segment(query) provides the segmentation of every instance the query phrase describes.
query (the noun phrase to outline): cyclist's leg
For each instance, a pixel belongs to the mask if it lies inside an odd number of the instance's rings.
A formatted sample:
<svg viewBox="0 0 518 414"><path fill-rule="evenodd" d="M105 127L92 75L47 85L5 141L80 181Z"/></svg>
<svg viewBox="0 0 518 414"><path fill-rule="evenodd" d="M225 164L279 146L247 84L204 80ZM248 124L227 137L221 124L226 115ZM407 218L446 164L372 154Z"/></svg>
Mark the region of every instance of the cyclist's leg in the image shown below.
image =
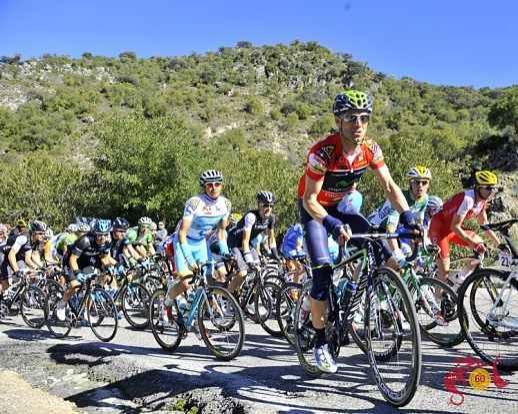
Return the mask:
<svg viewBox="0 0 518 414"><path fill-rule="evenodd" d="M318 369L324 372L333 373L337 371L337 366L329 349L325 333L325 316L330 285L332 282L332 270L331 266L332 260L330 256L327 241L328 237L327 232L322 224L311 218L301 205L300 211L301 215L301 221L305 230L305 239L308 252L313 268L313 276L312 287L310 292L311 304L311 320L315 333L315 338L313 354Z"/></svg>
<svg viewBox="0 0 518 414"><path fill-rule="evenodd" d="M168 291L166 296L167 306L169 306L175 298L186 291L187 291L189 283L189 277L192 276L192 271L190 268L184 255L177 236L175 235L173 243L174 243L174 257L176 272L176 277L172 284L168 287ZM189 243L190 248L194 258L198 255L197 251L201 246L201 244L193 244Z"/></svg>
<svg viewBox="0 0 518 414"><path fill-rule="evenodd" d="M317 345L322 345L325 341L325 336L322 335L325 325L324 317L327 305L327 299L332 276L332 270L331 268L332 260L330 256L327 241L328 237L327 232L323 225L309 216L309 215L301 205L301 221L305 230L305 239L308 252L313 269L313 279L312 288L310 293L311 301L311 305L312 323L317 333Z"/></svg>
<svg viewBox="0 0 518 414"><path fill-rule="evenodd" d="M246 276L248 269L248 265L247 265L239 248L236 247L232 249L232 253L237 263L237 267L238 271L233 275L228 288L229 292L234 292L236 289L240 288Z"/></svg>
<svg viewBox="0 0 518 414"><path fill-rule="evenodd" d="M4 259L0 267L0 295L1 295L3 291L7 290L9 286L9 271L8 258L4 255Z"/></svg>

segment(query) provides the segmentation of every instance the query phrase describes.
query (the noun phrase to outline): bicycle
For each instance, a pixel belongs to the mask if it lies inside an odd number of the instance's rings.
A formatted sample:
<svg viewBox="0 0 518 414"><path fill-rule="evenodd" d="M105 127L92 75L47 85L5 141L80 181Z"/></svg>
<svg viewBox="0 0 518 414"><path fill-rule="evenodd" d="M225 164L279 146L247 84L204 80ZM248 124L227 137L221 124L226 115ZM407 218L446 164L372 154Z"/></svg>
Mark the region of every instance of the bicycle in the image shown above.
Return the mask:
<svg viewBox="0 0 518 414"><path fill-rule="evenodd" d="M458 291L458 301L459 317L463 331L469 344L480 358L490 364L496 365L498 369L512 371L518 369L518 305L518 251L514 245L509 233L511 227L518 222L518 218L495 223L480 226L486 230L491 229L501 234L505 241L506 248L500 251L500 267L479 267L465 279Z"/></svg>
<svg viewBox="0 0 518 414"><path fill-rule="evenodd" d="M151 295L144 285L138 282L132 281L132 273L124 272L118 279L118 287L113 295L113 301L116 303L120 301L120 305L125 318L133 328L143 330L149 325L148 312Z"/></svg>
<svg viewBox="0 0 518 414"><path fill-rule="evenodd" d="M161 347L168 352L174 352L189 332L197 330L208 349L216 358L228 361L239 355L244 342L244 318L238 302L228 290L220 286L212 286L207 283L208 275L212 276L214 269L214 264L210 262L200 266L191 277L191 294L187 295L188 308L185 310L180 308L180 303L176 299L171 307L166 307L164 303L167 289L159 289L152 295L149 310L149 323L154 337Z"/></svg>
<svg viewBox="0 0 518 414"><path fill-rule="evenodd" d="M0 320L10 315L16 315L20 313L25 323L31 328L38 329L42 327L45 323L45 301L46 293L38 285L43 278L42 272L36 272L25 269L19 271L19 279L12 284L0 297Z"/></svg>
<svg viewBox="0 0 518 414"><path fill-rule="evenodd" d="M355 342L359 345L365 340L368 359L378 387L384 398L394 406L404 406L412 400L420 380L422 363L420 331L413 301L405 284L396 272L386 266L380 266L386 256L386 250L381 244L381 240L403 237L414 238L414 234L371 233L373 234L353 234L352 239L360 243L360 247L353 251L336 265L332 266L333 272L341 272L341 280L336 288L332 282L329 288L329 298L325 330L330 350L334 357L338 357L341 346L347 344L347 334L349 330ZM311 286L306 283L298 300L295 311L295 344L299 361L306 372L311 376L318 377L323 373L316 367L312 352L315 338L309 312L301 313L302 305L308 298ZM363 305L363 315L369 315L363 318L363 332L355 332L358 328L353 322L355 314ZM357 281L357 287L353 290L343 288L349 280Z"/></svg>
<svg viewBox="0 0 518 414"><path fill-rule="evenodd" d="M94 279L98 276L98 271L85 274L85 281L80 288L67 303L65 309L66 317L63 322L58 318L56 312L58 303L63 299L63 291L58 292L54 295L47 296L46 305L47 315L46 324L50 332L57 338L63 338L69 335L72 328L80 327L86 312L86 320L91 330L98 339L104 342L109 342L114 338L118 327L118 311L112 298L107 291L100 286L94 283Z"/></svg>
<svg viewBox="0 0 518 414"><path fill-rule="evenodd" d="M430 245L429 247L420 249L417 257L414 263L418 263L422 265L415 266L410 262L406 262L403 268L402 277L406 284L415 304L419 324L421 329L421 333L433 342L442 347L452 347L462 343L464 339L464 335L458 319L457 304L457 295L451 286L435 277L426 275L427 266L421 266L434 260L434 256L437 252ZM441 315L447 325L442 327L438 321L437 314Z"/></svg>

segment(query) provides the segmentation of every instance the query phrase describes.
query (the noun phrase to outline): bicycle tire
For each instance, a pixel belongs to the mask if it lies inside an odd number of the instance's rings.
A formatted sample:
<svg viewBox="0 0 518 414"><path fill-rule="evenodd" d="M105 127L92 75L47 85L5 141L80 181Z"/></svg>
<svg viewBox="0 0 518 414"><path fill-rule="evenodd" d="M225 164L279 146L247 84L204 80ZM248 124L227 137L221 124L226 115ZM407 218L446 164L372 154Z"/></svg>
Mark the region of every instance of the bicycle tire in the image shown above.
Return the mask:
<svg viewBox="0 0 518 414"><path fill-rule="evenodd" d="M448 327L441 327L434 321L432 316L429 311L429 306L423 305L421 301L428 300L424 295L417 294L415 305L416 305L416 312L421 330L421 334L433 342L442 347L447 348L458 345L464 341L465 337L458 317L457 306L457 295L453 289L447 284L436 278L429 278L425 277L420 279L419 284L422 292L423 287L431 286L434 293L436 289L442 289L441 300L437 305L441 308L441 313L448 324ZM436 299L432 296L431 300ZM429 320L425 320L426 316ZM421 309L424 312L420 313Z"/></svg>
<svg viewBox="0 0 518 414"><path fill-rule="evenodd" d="M129 283L122 289L124 289L121 294L121 303L123 314L130 325L136 329L143 330L149 325L149 307L151 296L149 292L145 287L145 286L139 283ZM134 313L141 314L139 319Z"/></svg>
<svg viewBox="0 0 518 414"><path fill-rule="evenodd" d="M118 327L118 313L117 308L111 296L102 287L94 286L91 291L86 303L87 319L91 329L95 336L102 342L109 342L115 337Z"/></svg>
<svg viewBox="0 0 518 414"><path fill-rule="evenodd" d="M49 283L47 286L47 293L45 301L46 311L46 324L47 328L52 335L57 338L64 338L69 335L72 328L71 322L69 318L66 318L65 321L60 321L57 317L56 312L56 308L59 301L62 300L64 293L64 289L56 282L51 289ZM66 306L68 309L70 305L67 302ZM71 310L67 309L67 314L69 314Z"/></svg>
<svg viewBox="0 0 518 414"><path fill-rule="evenodd" d="M259 293L255 296L255 300L254 304L255 308L255 316L264 330L273 337L281 337L284 335L278 325L275 302L277 294L281 287L277 281L268 281L263 283Z"/></svg>
<svg viewBox="0 0 518 414"><path fill-rule="evenodd" d="M20 299L20 312L25 323L30 327L35 329L39 329L45 325L46 317L45 295L44 291L35 285L27 286Z"/></svg>
<svg viewBox="0 0 518 414"><path fill-rule="evenodd" d="M165 350L168 352L174 352L180 344L183 338L185 330L179 323L178 318L179 312L176 300L171 308L171 318L165 314L167 311L164 305L166 291L162 289L159 289L152 294L149 307L149 325L153 335L158 344Z"/></svg>
<svg viewBox="0 0 518 414"><path fill-rule="evenodd" d="M277 292L277 296L275 302L277 322L281 332L291 346L295 347L294 326L294 317L297 300L301 293L303 284L298 283L288 282ZM294 299L293 292L298 292Z"/></svg>
<svg viewBox="0 0 518 414"><path fill-rule="evenodd" d="M199 332L205 344L211 353L218 359L226 361L232 360L239 355L243 347L245 335L244 318L241 308L235 298L227 289L216 286L206 288L206 295L202 300L199 306L197 318ZM225 343L229 344L228 336L221 346L216 343L216 339L225 332L230 332L234 328L235 345L226 351ZM209 327L209 321L213 328Z"/></svg>
<svg viewBox="0 0 518 414"><path fill-rule="evenodd" d="M483 360L489 364L494 365L499 369L507 371L518 371L518 329L503 326L498 322L492 322L487 318L496 300L487 289L486 284L482 285L479 280L486 278L490 281L490 289L495 289L500 294L499 288L505 286L505 282L509 276L510 271L491 268L480 268L467 277L459 289L458 295L459 301L458 305L460 321L467 340L474 352ZM510 283L508 295L513 295L510 301L514 300L515 306L508 307L496 305L495 314L491 319L501 318L502 323L506 320L518 320L516 305L518 298L518 287L516 283ZM471 315L475 314L478 318L470 318L468 310ZM503 306L506 301L502 301Z"/></svg>
<svg viewBox="0 0 518 414"><path fill-rule="evenodd" d="M398 408L407 405L414 396L420 381L422 365L420 330L413 302L405 284L397 273L388 267L382 267L375 270L373 277L373 283L374 295L385 295L384 299L388 308L384 310L381 304L376 311L379 315L372 319L370 309L374 305L371 299L366 302L366 314L369 315L366 333L368 348L367 354L377 386L386 401ZM384 346L383 339L388 336L383 331L391 327L395 329L396 340L389 339L390 358L380 358L376 356L381 353L376 351L372 348L379 343ZM395 377L395 364L400 365L405 368L402 364L403 356L409 353L411 354L409 362L408 374L401 381ZM400 383L404 385L402 389L396 390L391 387L392 383ZM373 319L377 319L377 326L372 326ZM384 377L385 369L384 365L387 365L387 377ZM390 289L385 285L390 281ZM397 343L401 341L395 348L393 342ZM387 322L386 318L390 318Z"/></svg>

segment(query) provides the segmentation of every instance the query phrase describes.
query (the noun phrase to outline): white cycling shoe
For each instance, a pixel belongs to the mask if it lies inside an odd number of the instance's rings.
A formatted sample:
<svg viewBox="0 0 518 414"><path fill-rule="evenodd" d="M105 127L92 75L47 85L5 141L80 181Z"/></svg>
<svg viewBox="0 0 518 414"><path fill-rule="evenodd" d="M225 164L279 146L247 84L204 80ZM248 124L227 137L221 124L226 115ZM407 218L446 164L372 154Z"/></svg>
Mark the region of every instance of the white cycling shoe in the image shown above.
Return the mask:
<svg viewBox="0 0 518 414"><path fill-rule="evenodd" d="M336 363L334 359L329 350L328 344L325 344L314 348L313 353L316 364L319 370L326 373L336 373L338 368Z"/></svg>
<svg viewBox="0 0 518 414"><path fill-rule="evenodd" d="M56 316L58 320L62 322L66 320L66 305L63 301L59 301L56 307Z"/></svg>

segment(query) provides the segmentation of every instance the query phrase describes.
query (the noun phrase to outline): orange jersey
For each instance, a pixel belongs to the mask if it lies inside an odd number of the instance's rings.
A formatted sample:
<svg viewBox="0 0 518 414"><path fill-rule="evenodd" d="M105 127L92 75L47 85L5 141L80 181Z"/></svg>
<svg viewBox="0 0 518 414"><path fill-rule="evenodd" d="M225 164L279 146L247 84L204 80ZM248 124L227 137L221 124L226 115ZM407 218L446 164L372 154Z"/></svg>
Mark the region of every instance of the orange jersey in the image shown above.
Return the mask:
<svg viewBox="0 0 518 414"><path fill-rule="evenodd" d="M305 190L305 180L307 176L316 181L323 180L322 188L317 198L318 202L324 206L330 206L338 204L343 197L350 191L352 186L358 181L368 168L377 169L385 165L381 149L375 141L368 140L359 146L351 156L344 154L340 135L335 133L316 143L309 151L305 172L299 181L298 190L298 196L302 197Z"/></svg>

